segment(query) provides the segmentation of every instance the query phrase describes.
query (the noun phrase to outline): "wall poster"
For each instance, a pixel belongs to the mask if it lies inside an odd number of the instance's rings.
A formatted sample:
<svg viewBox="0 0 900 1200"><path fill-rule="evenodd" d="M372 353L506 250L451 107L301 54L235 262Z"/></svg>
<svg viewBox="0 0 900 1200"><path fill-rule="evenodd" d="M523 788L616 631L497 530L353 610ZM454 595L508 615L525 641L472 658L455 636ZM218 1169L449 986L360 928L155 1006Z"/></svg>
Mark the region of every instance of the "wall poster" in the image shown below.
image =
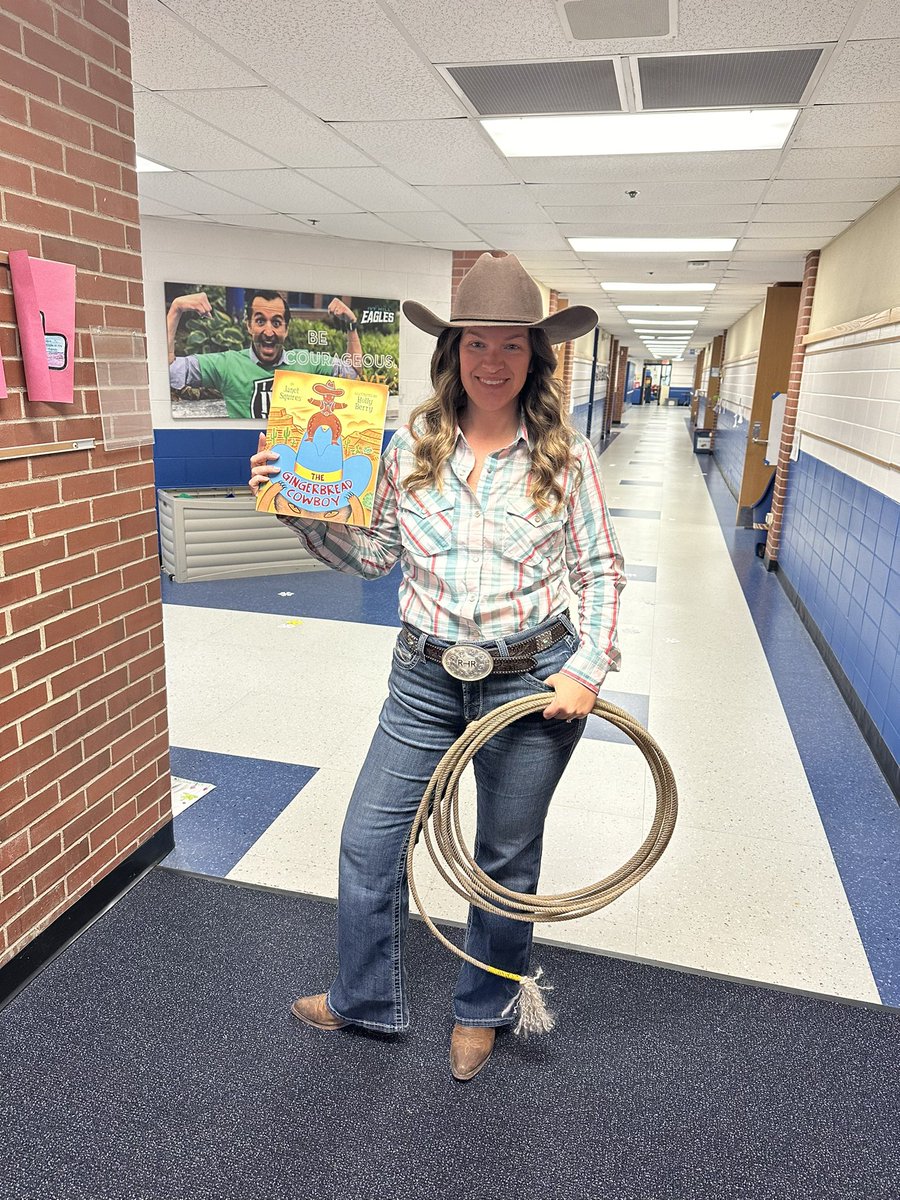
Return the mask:
<svg viewBox="0 0 900 1200"><path fill-rule="evenodd" d="M292 371L385 385L392 396L397 394L399 382L399 300L391 299L207 284L165 283L165 293L172 418L200 418L267 419L275 370Z"/></svg>

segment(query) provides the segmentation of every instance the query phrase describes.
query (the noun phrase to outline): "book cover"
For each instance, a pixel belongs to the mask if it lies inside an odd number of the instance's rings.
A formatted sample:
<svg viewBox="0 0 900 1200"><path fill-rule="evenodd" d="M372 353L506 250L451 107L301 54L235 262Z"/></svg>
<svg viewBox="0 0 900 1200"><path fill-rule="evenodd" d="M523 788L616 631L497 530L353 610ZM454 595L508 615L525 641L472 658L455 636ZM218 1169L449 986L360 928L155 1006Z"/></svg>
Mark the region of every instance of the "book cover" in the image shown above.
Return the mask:
<svg viewBox="0 0 900 1200"><path fill-rule="evenodd" d="M267 429L267 442L279 456L280 473L257 493L256 510L369 527L388 402L387 385L290 371L275 371Z"/></svg>

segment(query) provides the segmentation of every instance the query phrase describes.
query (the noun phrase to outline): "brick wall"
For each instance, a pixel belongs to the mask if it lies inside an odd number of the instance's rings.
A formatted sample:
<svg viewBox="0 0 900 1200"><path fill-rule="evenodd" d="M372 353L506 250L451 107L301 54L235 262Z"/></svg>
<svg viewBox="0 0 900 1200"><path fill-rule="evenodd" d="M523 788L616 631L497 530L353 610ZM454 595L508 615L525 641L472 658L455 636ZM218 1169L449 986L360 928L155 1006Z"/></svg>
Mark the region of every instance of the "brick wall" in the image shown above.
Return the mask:
<svg viewBox="0 0 900 1200"><path fill-rule="evenodd" d="M7 267L0 265L0 339L10 396L0 400L0 448L93 437L99 445L91 451L0 460L0 868L0 964L11 957L170 818L167 731L151 445L105 452L88 330L91 325L144 330L126 0L5 0L0 20L0 251L19 250L76 264L75 402L71 407L29 402L25 395Z"/></svg>
<svg viewBox="0 0 900 1200"><path fill-rule="evenodd" d="M770 526L766 539L765 557L768 566L777 562L780 548L790 467L790 456L795 434L805 351L803 339L808 333L820 257L820 250L814 250L807 254L801 291L782 429L781 443L778 449Z"/></svg>

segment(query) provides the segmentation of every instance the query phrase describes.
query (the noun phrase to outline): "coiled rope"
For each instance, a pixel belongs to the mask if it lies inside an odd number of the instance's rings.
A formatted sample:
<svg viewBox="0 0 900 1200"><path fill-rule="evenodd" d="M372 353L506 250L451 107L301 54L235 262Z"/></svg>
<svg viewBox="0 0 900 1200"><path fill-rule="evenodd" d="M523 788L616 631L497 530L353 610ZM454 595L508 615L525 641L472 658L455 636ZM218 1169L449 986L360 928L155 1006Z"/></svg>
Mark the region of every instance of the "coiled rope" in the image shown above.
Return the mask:
<svg viewBox="0 0 900 1200"><path fill-rule="evenodd" d="M420 914L433 935L457 957L488 972L518 983L520 990L506 1011L518 1010L515 1032L525 1036L553 1028L554 1021L542 994L549 986L540 983L541 970L530 976L522 976L479 961L451 942L436 926L424 908L415 883L413 858L420 831L435 867L451 889L469 903L494 914L520 921L558 922L584 916L604 908L641 880L661 857L673 833L677 812L677 792L673 772L657 743L629 712L600 699L592 711L627 735L644 755L654 780L657 801L654 822L645 840L627 862L599 882L567 892L544 896L511 891L498 884L479 868L465 843L461 828L458 791L460 779L468 763L492 736L516 720L547 708L548 696L537 694L506 703L471 724L439 762L420 804L411 829L407 852L407 872L410 891Z"/></svg>

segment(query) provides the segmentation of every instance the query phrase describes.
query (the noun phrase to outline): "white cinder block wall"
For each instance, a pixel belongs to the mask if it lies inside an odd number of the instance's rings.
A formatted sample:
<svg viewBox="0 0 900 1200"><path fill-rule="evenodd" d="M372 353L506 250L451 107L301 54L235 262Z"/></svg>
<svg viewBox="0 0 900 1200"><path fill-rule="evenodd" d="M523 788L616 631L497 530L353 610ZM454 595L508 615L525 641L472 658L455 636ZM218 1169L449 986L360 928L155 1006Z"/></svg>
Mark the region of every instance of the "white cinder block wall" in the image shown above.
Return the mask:
<svg viewBox="0 0 900 1200"><path fill-rule="evenodd" d="M178 220L144 218L142 232L151 404L154 428L258 428L259 421L172 419L170 409L166 348L164 283L173 281L305 291L332 291L337 294L419 300L443 317L450 315L451 253L445 250L333 238L322 235L288 234ZM413 407L428 395L429 366L435 340L402 318L400 329L400 393L399 418L389 424L402 424Z"/></svg>

